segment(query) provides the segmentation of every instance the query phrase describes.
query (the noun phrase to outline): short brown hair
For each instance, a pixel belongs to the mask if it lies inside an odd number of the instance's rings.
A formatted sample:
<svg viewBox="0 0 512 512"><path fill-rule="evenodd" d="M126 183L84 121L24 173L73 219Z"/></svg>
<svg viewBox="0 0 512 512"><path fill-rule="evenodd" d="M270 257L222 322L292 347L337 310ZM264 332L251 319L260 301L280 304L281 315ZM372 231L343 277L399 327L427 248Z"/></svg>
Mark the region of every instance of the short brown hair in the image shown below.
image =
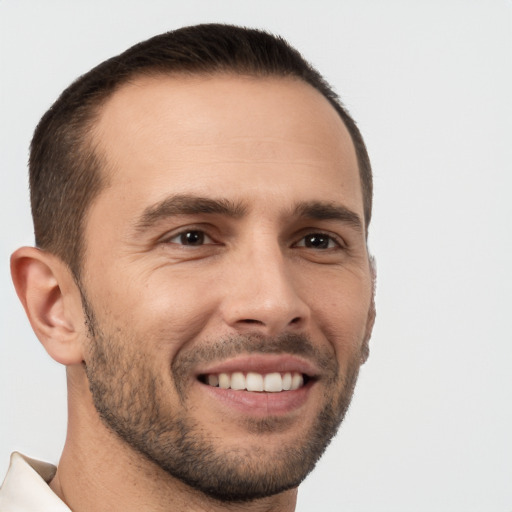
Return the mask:
<svg viewBox="0 0 512 512"><path fill-rule="evenodd" d="M67 264L78 280L84 245L82 233L85 216L92 201L103 187L102 160L93 147L90 132L104 102L123 84L135 76L162 73L214 74L226 72L261 77L272 76L297 78L313 86L331 103L347 127L355 147L358 162L363 195L365 224L370 224L372 204L372 172L366 148L359 130L333 90L320 74L293 48L283 39L263 31L219 24L205 24L183 28L162 34L135 45L118 56L108 59L80 77L67 88L40 120L33 137L30 154L30 190L36 245L57 255Z"/></svg>

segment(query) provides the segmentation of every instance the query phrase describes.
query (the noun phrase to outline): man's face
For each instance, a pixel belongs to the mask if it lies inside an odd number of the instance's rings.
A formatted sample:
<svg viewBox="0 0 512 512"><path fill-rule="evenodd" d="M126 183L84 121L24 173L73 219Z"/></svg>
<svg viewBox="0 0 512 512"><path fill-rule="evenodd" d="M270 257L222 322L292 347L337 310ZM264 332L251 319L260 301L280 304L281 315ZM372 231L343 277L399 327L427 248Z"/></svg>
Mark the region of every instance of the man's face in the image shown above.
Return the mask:
<svg viewBox="0 0 512 512"><path fill-rule="evenodd" d="M372 280L365 240L362 196L355 152L348 133L336 112L316 90L298 80L220 76L212 77L156 77L135 80L118 90L104 107L93 137L106 161L107 185L90 207L85 232L86 250L81 281L91 334L86 343L85 361L94 403L105 424L131 446L177 478L211 496L227 500L246 500L272 494L297 486L314 465L335 432L350 400L372 324Z"/></svg>

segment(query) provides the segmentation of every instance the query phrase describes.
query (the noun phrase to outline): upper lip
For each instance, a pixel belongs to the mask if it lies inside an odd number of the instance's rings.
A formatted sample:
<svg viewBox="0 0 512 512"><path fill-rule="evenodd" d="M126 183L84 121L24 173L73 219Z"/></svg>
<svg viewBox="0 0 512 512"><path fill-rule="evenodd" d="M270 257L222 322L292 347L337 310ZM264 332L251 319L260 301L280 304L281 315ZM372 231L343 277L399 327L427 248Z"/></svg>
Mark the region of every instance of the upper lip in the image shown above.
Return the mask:
<svg viewBox="0 0 512 512"><path fill-rule="evenodd" d="M240 372L244 373L251 372L265 374L277 372L281 373L292 372L301 373L309 377L316 377L319 373L318 367L312 362L295 355L287 354L244 354L219 362L214 363L198 369L197 376L202 375Z"/></svg>

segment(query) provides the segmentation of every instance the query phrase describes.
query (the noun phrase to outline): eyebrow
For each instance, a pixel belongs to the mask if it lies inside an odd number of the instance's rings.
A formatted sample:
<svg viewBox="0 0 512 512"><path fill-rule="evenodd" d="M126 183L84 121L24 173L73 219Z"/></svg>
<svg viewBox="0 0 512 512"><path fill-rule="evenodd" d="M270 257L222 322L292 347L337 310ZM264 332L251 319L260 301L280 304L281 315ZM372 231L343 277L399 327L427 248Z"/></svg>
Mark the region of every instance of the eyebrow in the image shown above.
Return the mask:
<svg viewBox="0 0 512 512"><path fill-rule="evenodd" d="M363 232L363 223L360 216L356 213L344 206L328 202L313 201L311 202L301 202L295 207L294 212L295 216L303 217L315 220L338 220L351 226L361 233Z"/></svg>
<svg viewBox="0 0 512 512"><path fill-rule="evenodd" d="M227 199L215 199L192 195L187 195L177 194L169 197L145 209L137 222L135 227L137 231L142 231L150 227L159 221L173 216L184 215L209 214L215 214L222 215L234 218L241 218L246 212L246 207L241 203L234 202Z"/></svg>
<svg viewBox="0 0 512 512"><path fill-rule="evenodd" d="M161 220L174 216L183 215L212 214L221 215L237 219L243 217L247 212L247 206L240 202L236 202L223 198L216 199L192 195L177 194L166 198L159 202L146 208L135 225L135 230L141 232L149 228ZM359 215L344 206L329 202L315 201L305 201L298 203L293 209L290 215L315 220L337 220L350 225L358 231L363 233L363 223Z"/></svg>

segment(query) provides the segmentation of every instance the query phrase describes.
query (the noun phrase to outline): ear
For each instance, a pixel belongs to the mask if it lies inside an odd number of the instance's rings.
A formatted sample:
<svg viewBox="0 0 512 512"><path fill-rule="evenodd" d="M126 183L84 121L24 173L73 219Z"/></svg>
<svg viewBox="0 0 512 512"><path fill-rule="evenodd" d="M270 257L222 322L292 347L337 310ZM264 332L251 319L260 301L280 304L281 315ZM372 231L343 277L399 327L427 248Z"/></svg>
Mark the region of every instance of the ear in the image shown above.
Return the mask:
<svg viewBox="0 0 512 512"><path fill-rule="evenodd" d="M370 351L369 347L369 343L373 329L376 317L375 297L376 285L376 264L374 256L369 256L369 262L371 275L372 285L372 291L371 302L368 314L365 335L363 341L361 356L361 364L364 364L367 360L369 356Z"/></svg>
<svg viewBox="0 0 512 512"><path fill-rule="evenodd" d="M22 247L13 253L11 257L11 273L14 285L19 298L22 303L35 334L51 357L58 362L65 365L79 364L83 359L81 339L84 333L84 321L79 290L67 266L57 257L34 247Z"/></svg>

